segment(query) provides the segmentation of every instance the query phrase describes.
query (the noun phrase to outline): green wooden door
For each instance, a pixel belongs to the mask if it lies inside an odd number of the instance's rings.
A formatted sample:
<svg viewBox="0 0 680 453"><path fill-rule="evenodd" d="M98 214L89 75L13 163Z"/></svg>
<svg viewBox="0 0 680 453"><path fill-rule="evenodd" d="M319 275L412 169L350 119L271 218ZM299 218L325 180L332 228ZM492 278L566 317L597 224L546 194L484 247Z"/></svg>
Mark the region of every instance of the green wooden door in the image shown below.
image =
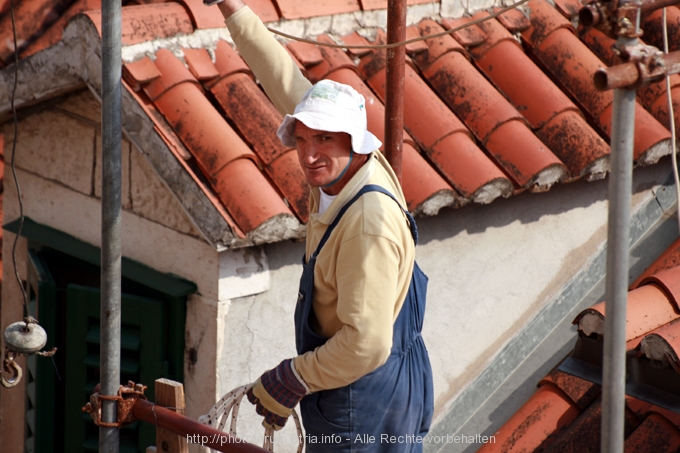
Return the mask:
<svg viewBox="0 0 680 453"><path fill-rule="evenodd" d="M66 336L66 397L67 405L65 417L66 434L64 451L71 453L98 451L98 429L89 416L81 411L99 381L100 303L100 289L75 285L67 285L67 314L68 332ZM132 381L148 385L147 394L152 396L154 379L167 375L168 364L166 354L167 336L166 327L166 312L163 301L123 294L122 298L121 345L121 383ZM121 453L144 452L147 446L155 444L155 430L150 424L134 423L120 431Z"/></svg>

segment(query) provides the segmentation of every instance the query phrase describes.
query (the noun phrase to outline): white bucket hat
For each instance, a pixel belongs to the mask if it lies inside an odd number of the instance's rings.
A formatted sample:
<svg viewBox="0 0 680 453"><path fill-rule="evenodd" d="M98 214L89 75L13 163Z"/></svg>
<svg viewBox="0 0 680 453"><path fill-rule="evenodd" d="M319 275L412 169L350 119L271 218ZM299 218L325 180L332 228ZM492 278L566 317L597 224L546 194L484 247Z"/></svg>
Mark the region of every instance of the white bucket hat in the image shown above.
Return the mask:
<svg viewBox="0 0 680 453"><path fill-rule="evenodd" d="M299 120L312 129L330 132L344 132L350 134L353 152L360 154L368 154L379 148L383 144L372 133L367 130L367 117L364 97L350 86L329 80L321 80L309 89L296 107L293 115L286 115L281 125L277 130L277 134L284 146L295 147L296 143L294 133L296 120Z"/></svg>

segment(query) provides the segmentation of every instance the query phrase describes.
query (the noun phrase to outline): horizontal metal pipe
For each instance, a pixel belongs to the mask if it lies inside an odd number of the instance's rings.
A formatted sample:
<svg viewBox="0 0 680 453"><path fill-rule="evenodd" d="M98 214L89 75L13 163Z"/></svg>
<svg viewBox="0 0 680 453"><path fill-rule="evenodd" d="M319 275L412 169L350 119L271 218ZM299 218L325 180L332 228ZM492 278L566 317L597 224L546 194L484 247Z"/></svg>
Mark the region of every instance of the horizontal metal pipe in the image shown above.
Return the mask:
<svg viewBox="0 0 680 453"><path fill-rule="evenodd" d="M680 73L680 51L675 51L663 56L666 65L666 69L665 73L657 77L646 80L640 80L644 77L640 72L636 63L632 62L625 63L607 68L599 69L594 75L594 82L597 89L601 91L623 88L628 88L637 86L659 80L666 74L673 74Z"/></svg>
<svg viewBox="0 0 680 453"><path fill-rule="evenodd" d="M269 453L268 451L255 445L248 443L241 439L203 424L146 400L139 398L132 408L132 413L135 418L187 438L192 442L201 443L205 446L224 453Z"/></svg>

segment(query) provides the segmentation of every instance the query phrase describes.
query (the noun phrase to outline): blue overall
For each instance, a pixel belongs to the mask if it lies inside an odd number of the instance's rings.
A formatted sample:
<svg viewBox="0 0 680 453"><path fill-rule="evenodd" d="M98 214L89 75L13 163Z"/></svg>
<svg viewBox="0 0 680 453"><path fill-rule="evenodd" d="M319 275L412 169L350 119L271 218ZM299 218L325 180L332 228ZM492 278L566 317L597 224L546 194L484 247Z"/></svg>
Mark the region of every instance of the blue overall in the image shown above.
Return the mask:
<svg viewBox="0 0 680 453"><path fill-rule="evenodd" d="M300 404L307 444L305 452L422 452L422 437L428 432L433 414L433 392L432 373L428 355L421 333L424 314L427 278L415 262L408 293L393 327L393 343L390 356L382 366L347 386L313 393L303 398ZM317 256L348 207L366 192L378 191L398 202L390 192L377 185L367 185L341 209L332 224L328 227L317 248L304 267L295 314L296 344L298 354L303 354L323 345L328 339L318 335L311 329L309 320L313 314L312 307L314 284L314 268ZM408 211L404 210L408 218L413 239L417 244L417 228L414 220Z"/></svg>

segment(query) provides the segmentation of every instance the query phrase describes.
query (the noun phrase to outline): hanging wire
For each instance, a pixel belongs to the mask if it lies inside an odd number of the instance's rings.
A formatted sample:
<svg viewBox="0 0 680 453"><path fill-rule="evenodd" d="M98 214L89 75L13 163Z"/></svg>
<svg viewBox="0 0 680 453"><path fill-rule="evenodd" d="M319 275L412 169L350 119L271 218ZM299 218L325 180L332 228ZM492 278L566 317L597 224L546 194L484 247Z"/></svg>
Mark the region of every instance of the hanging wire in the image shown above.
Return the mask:
<svg viewBox="0 0 680 453"><path fill-rule="evenodd" d="M401 42L386 44L358 45L354 45L327 43L303 38L288 34L272 28L266 27L270 32L288 39L324 47L347 49L389 49L411 44L417 42L449 35L469 27L479 24L497 17L528 2L530 0L519 0L519 1L492 13L487 16L473 20L464 24L442 32L430 35L415 38Z"/></svg>
<svg viewBox="0 0 680 453"><path fill-rule="evenodd" d="M15 98L18 81L18 69L19 59L16 30L14 4L14 0L10 0L10 13L12 25L14 52L14 80L10 100L11 109L13 114L14 128L14 134L12 146L11 169L17 193L19 208L19 227L13 242L11 257L16 280L22 292L23 301L25 309L28 315L27 319L30 319L28 303L28 296L20 277L16 259L16 248L22 231L24 220L23 205L20 186L17 177L15 164L16 148L18 137L18 118L15 106ZM26 321L27 326L29 321Z"/></svg>
<svg viewBox="0 0 680 453"><path fill-rule="evenodd" d="M672 162L676 191L676 204L678 220L678 226L680 232L680 179L677 158L677 149L675 124L673 103L671 91L670 75L667 74L665 78L667 99L668 105L671 136ZM665 6L662 11L663 38L664 54L668 54L669 50L667 24L667 12Z"/></svg>

